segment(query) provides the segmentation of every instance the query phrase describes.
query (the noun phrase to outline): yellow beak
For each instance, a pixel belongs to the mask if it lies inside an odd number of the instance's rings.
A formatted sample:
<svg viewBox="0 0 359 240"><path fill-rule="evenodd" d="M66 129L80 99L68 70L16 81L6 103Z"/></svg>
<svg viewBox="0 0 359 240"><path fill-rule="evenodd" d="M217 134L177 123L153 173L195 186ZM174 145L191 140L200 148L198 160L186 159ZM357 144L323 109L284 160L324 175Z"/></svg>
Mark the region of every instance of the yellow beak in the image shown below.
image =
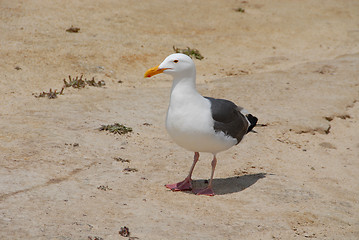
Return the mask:
<svg viewBox="0 0 359 240"><path fill-rule="evenodd" d="M156 66L156 67L151 68L146 71L144 75L145 79L147 77L151 77L157 74L159 74L163 72L165 69L166 71L166 68L162 69L157 68L160 66Z"/></svg>

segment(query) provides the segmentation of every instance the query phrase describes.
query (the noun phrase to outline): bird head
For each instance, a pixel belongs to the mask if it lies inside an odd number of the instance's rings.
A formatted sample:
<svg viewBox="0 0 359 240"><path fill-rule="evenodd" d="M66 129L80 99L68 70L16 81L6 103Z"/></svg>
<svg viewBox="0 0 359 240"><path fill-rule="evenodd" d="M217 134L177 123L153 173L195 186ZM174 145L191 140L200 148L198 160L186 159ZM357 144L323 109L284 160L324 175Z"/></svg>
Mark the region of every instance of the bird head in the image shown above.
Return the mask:
<svg viewBox="0 0 359 240"><path fill-rule="evenodd" d="M145 72L144 77L151 77L157 74L162 73L168 74L173 76L174 77L180 76L183 77L190 76L194 74L195 76L195 66L193 60L188 56L184 54L178 53L174 54L172 54L167 57L161 64L155 67L149 69Z"/></svg>

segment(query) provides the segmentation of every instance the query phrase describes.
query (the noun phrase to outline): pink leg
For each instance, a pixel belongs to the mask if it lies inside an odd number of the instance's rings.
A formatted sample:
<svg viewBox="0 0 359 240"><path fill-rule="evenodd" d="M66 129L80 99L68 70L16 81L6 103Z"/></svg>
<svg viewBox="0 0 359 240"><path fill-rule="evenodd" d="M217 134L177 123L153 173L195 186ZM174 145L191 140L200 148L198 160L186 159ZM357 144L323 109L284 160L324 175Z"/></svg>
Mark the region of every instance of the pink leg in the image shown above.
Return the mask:
<svg viewBox="0 0 359 240"><path fill-rule="evenodd" d="M166 184L165 186L173 191L183 191L192 190L192 183L191 185L192 180L191 177L195 166L199 158L199 153L197 152L195 152L193 164L192 165L188 176L182 181L177 183L171 184Z"/></svg>
<svg viewBox="0 0 359 240"><path fill-rule="evenodd" d="M203 189L193 190L193 192L197 195L202 195L213 196L215 195L213 190L212 187L212 180L213 182L214 173L217 162L217 161L215 154L211 164L212 165L212 169L211 176L209 183L207 187Z"/></svg>

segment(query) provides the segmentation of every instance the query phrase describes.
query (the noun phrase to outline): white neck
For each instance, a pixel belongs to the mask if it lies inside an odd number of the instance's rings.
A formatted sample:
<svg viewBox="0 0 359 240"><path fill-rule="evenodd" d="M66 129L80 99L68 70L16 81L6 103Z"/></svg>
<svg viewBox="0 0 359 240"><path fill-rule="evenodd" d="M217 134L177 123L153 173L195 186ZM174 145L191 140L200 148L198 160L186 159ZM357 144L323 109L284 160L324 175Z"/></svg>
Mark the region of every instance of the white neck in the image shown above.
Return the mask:
<svg viewBox="0 0 359 240"><path fill-rule="evenodd" d="M171 93L175 91L179 91L184 92L188 91L191 92L196 91L196 85L195 78L190 77L182 78L175 77L173 80L172 89L171 88Z"/></svg>
<svg viewBox="0 0 359 240"><path fill-rule="evenodd" d="M203 97L197 92L196 87L195 76L191 75L193 76L183 77L175 76L173 82L170 99L170 108L181 108L182 106L194 104L201 100Z"/></svg>

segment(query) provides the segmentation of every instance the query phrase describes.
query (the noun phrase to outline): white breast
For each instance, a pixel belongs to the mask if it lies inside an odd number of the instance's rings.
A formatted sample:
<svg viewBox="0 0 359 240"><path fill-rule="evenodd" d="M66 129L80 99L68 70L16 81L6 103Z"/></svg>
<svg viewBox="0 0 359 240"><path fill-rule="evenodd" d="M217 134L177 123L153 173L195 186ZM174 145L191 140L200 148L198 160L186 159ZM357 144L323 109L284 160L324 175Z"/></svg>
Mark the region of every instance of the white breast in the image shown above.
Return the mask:
<svg viewBox="0 0 359 240"><path fill-rule="evenodd" d="M221 132L215 132L213 128L214 122L212 117L210 101L202 97L195 89L189 90L178 88L176 89L172 89L170 104L168 109L166 121L166 127L169 134L176 143L185 149L196 152L209 152L214 154L228 149L237 143L236 139L226 135Z"/></svg>

